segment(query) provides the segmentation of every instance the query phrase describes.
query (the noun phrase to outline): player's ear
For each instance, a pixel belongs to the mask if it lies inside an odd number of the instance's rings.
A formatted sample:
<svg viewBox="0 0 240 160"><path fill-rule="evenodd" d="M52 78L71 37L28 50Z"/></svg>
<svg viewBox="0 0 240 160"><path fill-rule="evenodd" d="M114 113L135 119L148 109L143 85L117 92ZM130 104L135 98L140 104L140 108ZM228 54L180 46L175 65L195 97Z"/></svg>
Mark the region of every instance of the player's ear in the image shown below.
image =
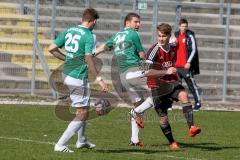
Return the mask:
<svg viewBox="0 0 240 160"><path fill-rule="evenodd" d="M126 21L125 24L126 27L130 26L129 25L129 21Z"/></svg>

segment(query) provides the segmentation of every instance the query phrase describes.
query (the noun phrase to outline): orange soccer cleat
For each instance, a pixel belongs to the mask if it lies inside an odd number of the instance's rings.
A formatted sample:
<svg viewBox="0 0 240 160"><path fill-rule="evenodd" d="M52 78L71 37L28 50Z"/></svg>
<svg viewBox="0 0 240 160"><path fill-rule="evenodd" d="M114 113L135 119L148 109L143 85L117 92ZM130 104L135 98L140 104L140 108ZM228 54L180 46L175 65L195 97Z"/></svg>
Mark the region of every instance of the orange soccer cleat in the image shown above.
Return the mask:
<svg viewBox="0 0 240 160"><path fill-rule="evenodd" d="M190 130L189 128L189 133L188 133L190 137L194 137L195 136L201 132L201 128L196 126L191 126Z"/></svg>
<svg viewBox="0 0 240 160"><path fill-rule="evenodd" d="M170 150L175 151L180 149L179 144L178 146L177 142L172 142L174 143L171 143L169 147L170 147Z"/></svg>
<svg viewBox="0 0 240 160"><path fill-rule="evenodd" d="M142 148L144 147L144 143L140 141L136 143L135 143L131 141L130 141L129 145L132 146L138 146Z"/></svg>

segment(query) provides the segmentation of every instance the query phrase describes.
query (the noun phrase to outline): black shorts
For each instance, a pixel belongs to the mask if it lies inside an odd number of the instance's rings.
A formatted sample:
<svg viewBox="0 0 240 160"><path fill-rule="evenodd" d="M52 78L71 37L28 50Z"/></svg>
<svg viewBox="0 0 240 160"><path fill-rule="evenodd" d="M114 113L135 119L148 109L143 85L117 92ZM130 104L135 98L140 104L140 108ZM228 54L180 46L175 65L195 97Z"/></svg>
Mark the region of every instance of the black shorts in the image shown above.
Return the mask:
<svg viewBox="0 0 240 160"><path fill-rule="evenodd" d="M185 90L185 88L181 85L180 84L175 87L174 87L173 91L166 95L160 96L159 96L158 92L159 94L158 90L160 90L160 88L156 88L152 89L151 90L153 101L154 107L159 116L166 116L167 114L167 110L172 107L173 101L178 101L178 96L180 92Z"/></svg>
<svg viewBox="0 0 240 160"><path fill-rule="evenodd" d="M193 77L193 76L189 70L184 68L177 68L178 76L179 74L180 78L185 78L183 79L188 78Z"/></svg>

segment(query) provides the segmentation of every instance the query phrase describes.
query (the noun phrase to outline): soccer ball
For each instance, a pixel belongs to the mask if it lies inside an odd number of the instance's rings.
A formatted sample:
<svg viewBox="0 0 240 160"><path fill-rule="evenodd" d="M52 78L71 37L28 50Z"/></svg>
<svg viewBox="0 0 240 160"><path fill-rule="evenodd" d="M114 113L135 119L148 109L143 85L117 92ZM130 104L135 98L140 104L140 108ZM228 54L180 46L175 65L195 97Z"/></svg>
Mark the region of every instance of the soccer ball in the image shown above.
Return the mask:
<svg viewBox="0 0 240 160"><path fill-rule="evenodd" d="M96 103L95 101L95 106L94 104L96 114L99 116L105 115L111 111L111 105L109 101L105 99L101 98L99 99L97 99Z"/></svg>

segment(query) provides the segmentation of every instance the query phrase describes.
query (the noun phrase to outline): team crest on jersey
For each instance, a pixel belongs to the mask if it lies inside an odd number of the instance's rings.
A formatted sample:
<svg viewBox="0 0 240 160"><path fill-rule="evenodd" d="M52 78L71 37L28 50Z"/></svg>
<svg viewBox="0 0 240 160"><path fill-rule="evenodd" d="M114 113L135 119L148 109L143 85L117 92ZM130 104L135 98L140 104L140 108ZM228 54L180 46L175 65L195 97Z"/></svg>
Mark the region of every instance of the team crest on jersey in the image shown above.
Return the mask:
<svg viewBox="0 0 240 160"><path fill-rule="evenodd" d="M182 43L185 43L186 41L186 39L184 37L182 40Z"/></svg>
<svg viewBox="0 0 240 160"><path fill-rule="evenodd" d="M161 57L160 55L159 60L161 60L162 62L163 59L162 55Z"/></svg>
<svg viewBox="0 0 240 160"><path fill-rule="evenodd" d="M163 68L167 68L172 67L172 61L166 61L168 62L164 62L162 65Z"/></svg>

